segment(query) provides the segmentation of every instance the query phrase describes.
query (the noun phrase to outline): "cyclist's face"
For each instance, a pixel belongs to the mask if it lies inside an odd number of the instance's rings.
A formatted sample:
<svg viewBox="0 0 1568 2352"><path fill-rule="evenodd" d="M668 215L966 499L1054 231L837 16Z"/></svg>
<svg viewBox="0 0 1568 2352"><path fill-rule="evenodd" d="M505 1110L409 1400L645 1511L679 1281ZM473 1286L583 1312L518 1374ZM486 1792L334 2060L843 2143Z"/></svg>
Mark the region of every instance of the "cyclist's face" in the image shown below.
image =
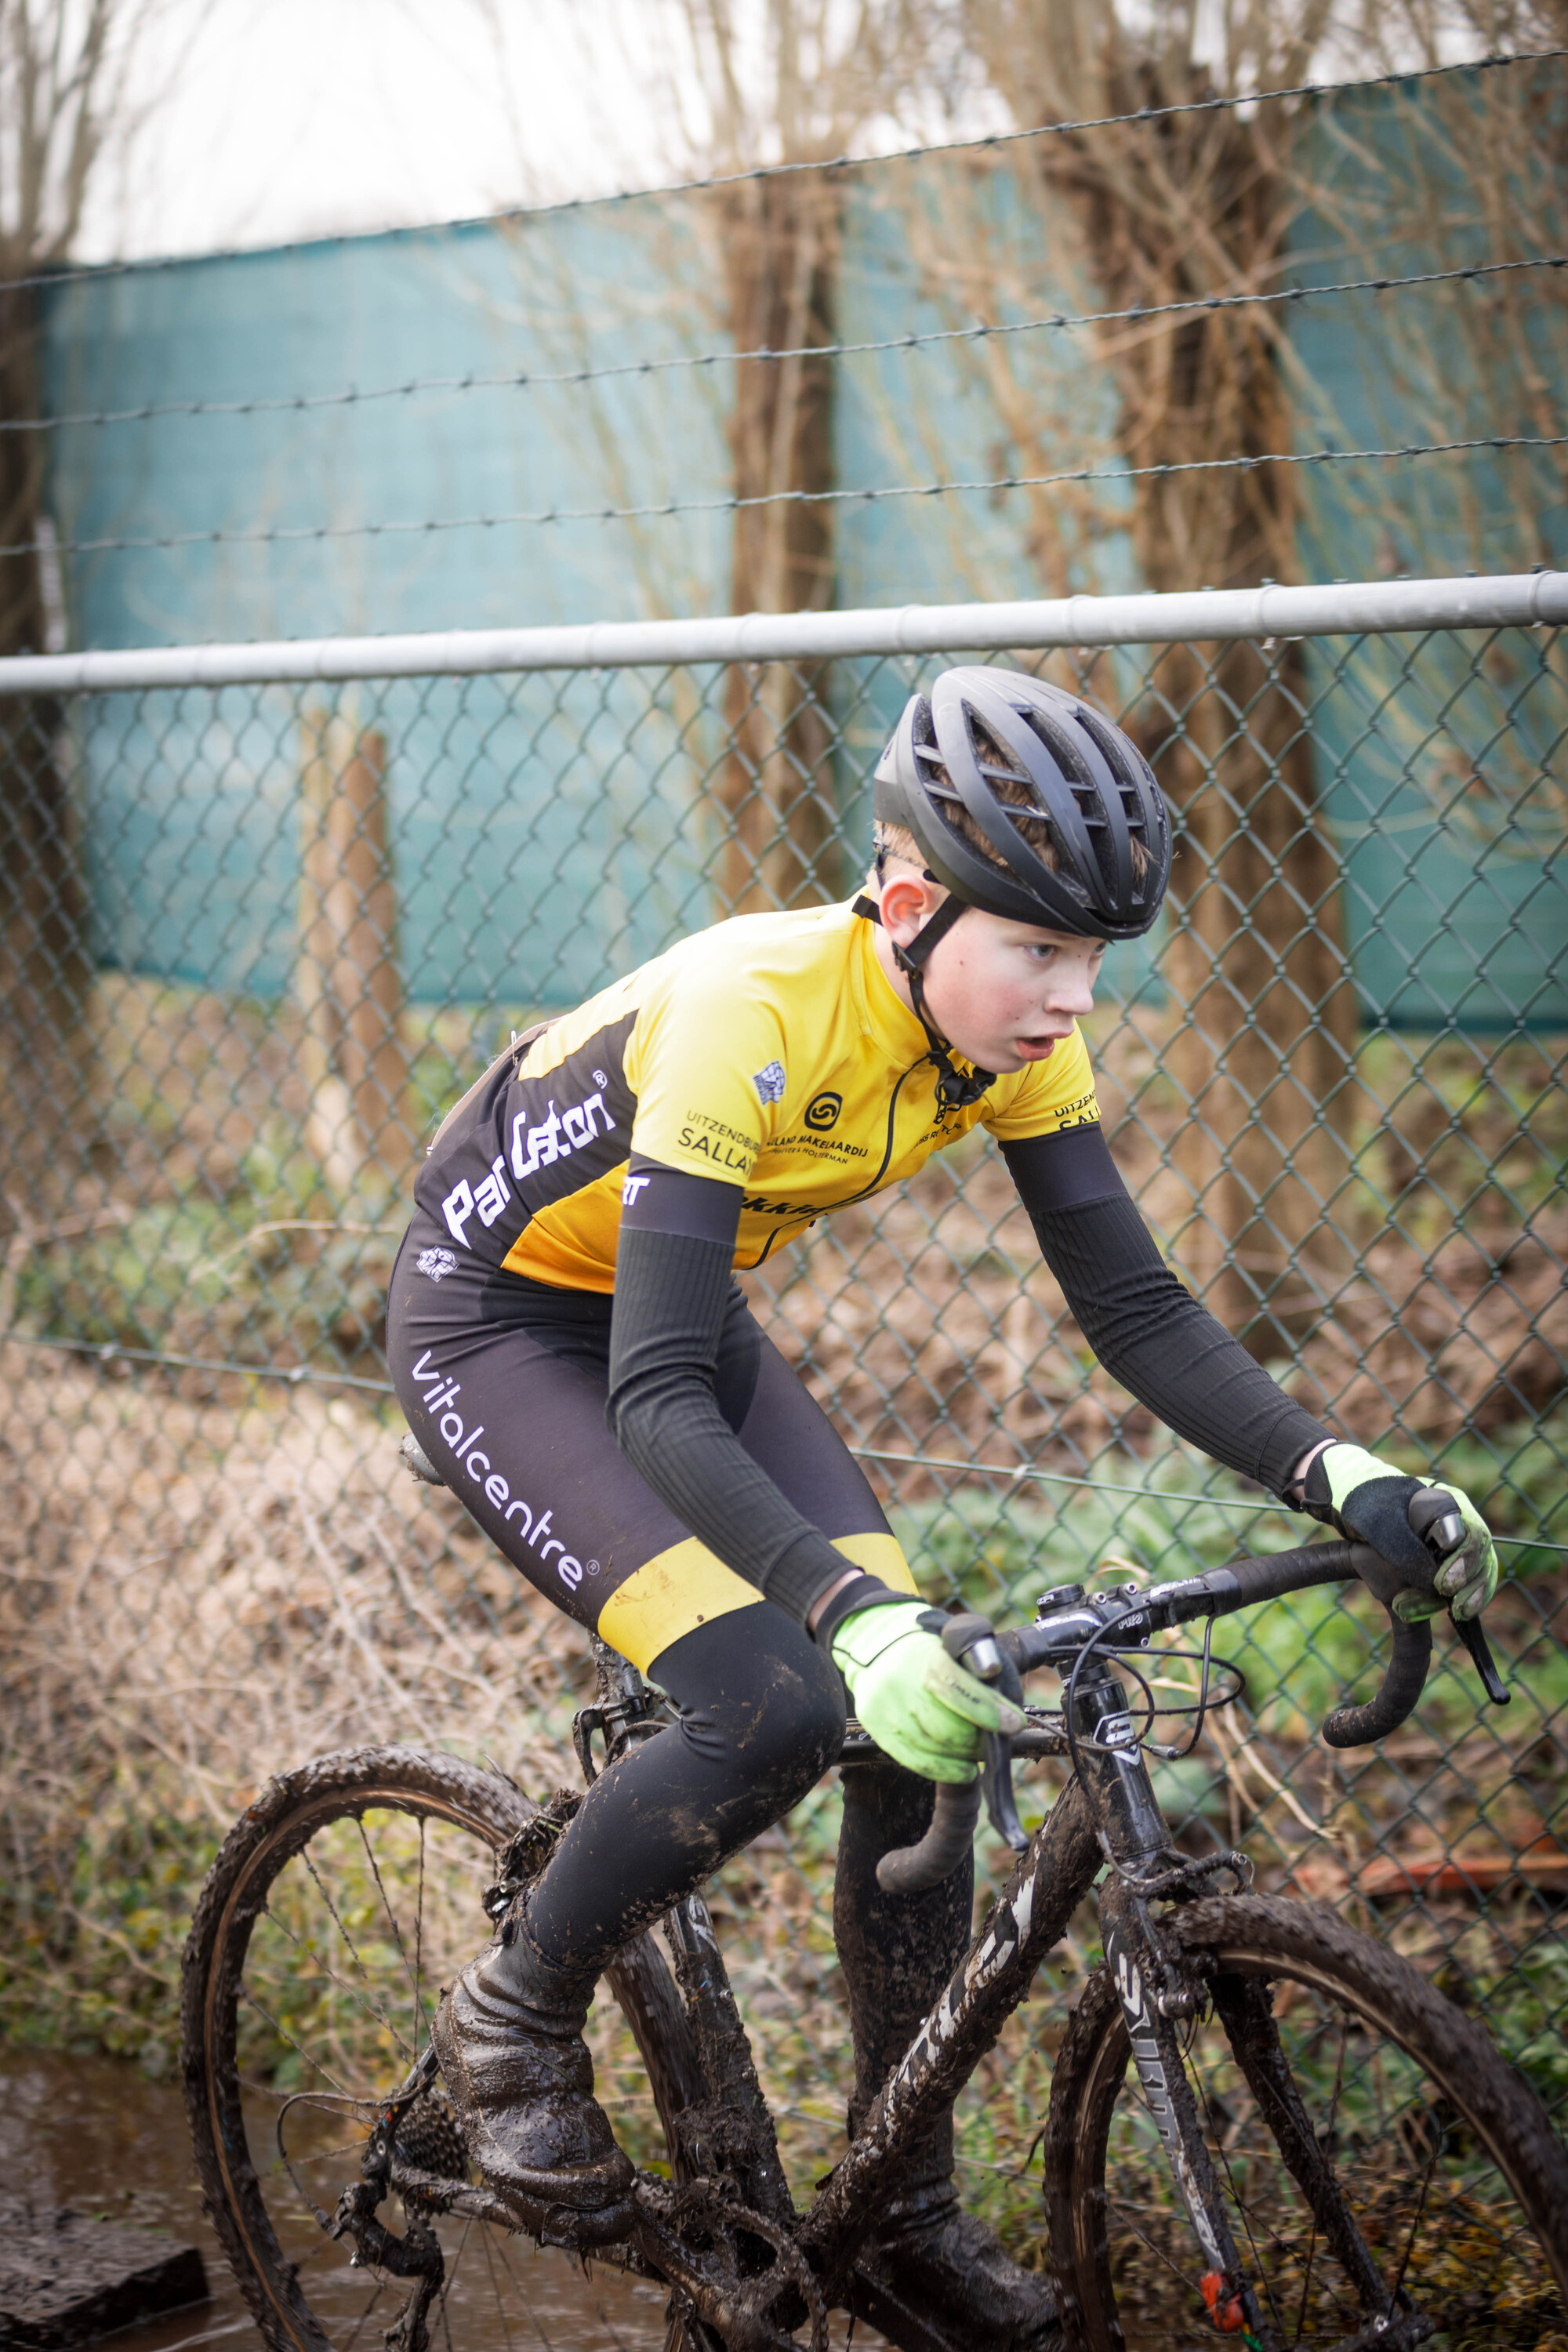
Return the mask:
<svg viewBox="0 0 1568 2352"><path fill-rule="evenodd" d="M1103 953L1103 943L1066 933L1015 923L970 908L939 942L925 968L925 1001L932 1021L960 1054L978 1066L1004 1076L1046 1059L1077 1020L1093 1009L1093 990ZM892 937L906 945L944 895L928 884L907 886L901 877L883 892L884 919Z"/></svg>

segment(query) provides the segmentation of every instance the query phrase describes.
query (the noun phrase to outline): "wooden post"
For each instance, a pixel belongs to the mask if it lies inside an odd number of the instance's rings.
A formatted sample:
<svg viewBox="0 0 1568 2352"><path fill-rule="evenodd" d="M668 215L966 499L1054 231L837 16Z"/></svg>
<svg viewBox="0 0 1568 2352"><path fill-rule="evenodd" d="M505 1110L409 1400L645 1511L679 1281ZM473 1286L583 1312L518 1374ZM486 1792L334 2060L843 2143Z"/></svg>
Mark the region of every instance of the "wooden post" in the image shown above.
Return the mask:
<svg viewBox="0 0 1568 2352"><path fill-rule="evenodd" d="M404 1100L408 1067L400 1032L401 986L396 956L395 895L388 854L384 793L385 738L377 731L358 732L341 717L312 709L302 718L301 847L296 992L303 1018L301 1064L310 1093L305 1138L330 1189L342 1196L357 1191L368 1174L395 1187L412 1155L412 1137Z"/></svg>
<svg viewBox="0 0 1568 2352"><path fill-rule="evenodd" d="M814 349L831 341L838 235L836 191L822 179L751 180L720 198L728 320L738 350L795 352L792 358L740 361L730 433L736 507L731 534L731 609L737 612L825 609L832 601L833 537L829 505L795 502L789 493L825 491L832 482L831 366ZM731 667L724 698L729 749L716 784L727 836L718 872L720 911L724 915L821 902L841 887L830 800L832 730L827 713L828 666L819 662Z"/></svg>
<svg viewBox="0 0 1568 2352"><path fill-rule="evenodd" d="M1318 1322L1350 1267L1351 1249L1343 1229L1355 1095L1355 1006L1342 929L1337 857L1317 806L1310 742L1300 718L1305 693L1298 646L1285 647L1274 675L1254 646L1242 643L1200 648L1178 647L1161 658L1154 678L1164 704L1183 713L1180 739L1152 745L1177 830L1164 972L1173 995L1173 1024L1160 1062L1188 1106L1165 1174L1145 1196L1146 1208L1170 1237L1178 1264L1218 1318L1264 1357Z"/></svg>

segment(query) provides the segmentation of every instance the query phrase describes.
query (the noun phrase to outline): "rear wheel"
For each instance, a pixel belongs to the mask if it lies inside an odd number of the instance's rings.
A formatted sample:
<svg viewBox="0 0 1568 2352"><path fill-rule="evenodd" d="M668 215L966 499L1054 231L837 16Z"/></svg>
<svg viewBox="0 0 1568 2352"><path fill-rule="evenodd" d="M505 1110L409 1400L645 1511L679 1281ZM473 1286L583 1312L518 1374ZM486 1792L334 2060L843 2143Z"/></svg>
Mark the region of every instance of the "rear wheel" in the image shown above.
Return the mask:
<svg viewBox="0 0 1568 2352"><path fill-rule="evenodd" d="M1568 2339L1568 2160L1539 2104L1482 2032L1397 1957L1322 1911L1291 1900L1239 1897L1182 1907L1161 1923L1205 1977L1212 2000L1187 2042L1186 2063L1235 2240L1267 2318L1266 2352L1323 2352L1372 2330L1408 2308L1434 2321L1433 2352L1537 2352ZM1055 2066L1046 2152L1047 2203L1052 2254L1072 2352L1163 2352L1213 2331L1201 2288L1205 2265L1173 2183L1131 2053L1121 2001L1103 1969L1090 1979ZM1303 2186L1326 2162L1372 2259L1358 2264L1353 2244L1333 2245ZM1300 2106L1277 2088L1282 2062Z"/></svg>
<svg viewBox="0 0 1568 2352"><path fill-rule="evenodd" d="M375 2113L427 2045L429 2021L442 1989L488 1937L480 1899L499 1852L535 1811L510 1782L448 1755L396 1748L332 1755L269 1784L226 1840L205 1887L184 1957L182 2062L198 2173L228 2260L273 2352L372 2352L406 2300L407 2285L353 2266L350 2240L332 2241L320 2221L359 2174L361 2154ZM663 2292L597 2266L593 2273L483 2221L423 2216L441 2242L446 2277L427 2317L431 2346L489 2352L540 2337L572 2352L666 2345ZM637 2164L668 2169L670 2119L699 2090L685 2010L658 1948L645 1939L601 1988L588 2025L598 2094L626 2149ZM404 2119L398 2152L420 2168L465 2179L462 2143L437 2088ZM421 2221L390 2194L378 2217L399 2236Z"/></svg>

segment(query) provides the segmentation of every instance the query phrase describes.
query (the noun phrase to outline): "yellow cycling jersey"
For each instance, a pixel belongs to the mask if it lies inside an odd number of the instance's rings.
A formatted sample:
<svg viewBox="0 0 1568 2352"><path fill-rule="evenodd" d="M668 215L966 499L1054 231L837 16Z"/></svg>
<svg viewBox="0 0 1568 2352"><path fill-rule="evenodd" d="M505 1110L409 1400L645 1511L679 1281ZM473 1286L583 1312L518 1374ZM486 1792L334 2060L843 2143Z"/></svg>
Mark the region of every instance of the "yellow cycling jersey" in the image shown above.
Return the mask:
<svg viewBox="0 0 1568 2352"><path fill-rule="evenodd" d="M995 1080L975 1105L941 1111L927 1036L877 961L871 923L847 904L730 919L689 938L552 1024L521 1057L503 1056L444 1125L416 1187L419 1203L458 1248L509 1272L560 1287L606 1293L613 1289L620 1216L631 1153L739 1186L743 1194L734 1265L750 1269L827 1213L912 1176L931 1154L980 1125L1007 1141L1100 1120L1088 1051L1077 1028L1043 1061Z"/></svg>

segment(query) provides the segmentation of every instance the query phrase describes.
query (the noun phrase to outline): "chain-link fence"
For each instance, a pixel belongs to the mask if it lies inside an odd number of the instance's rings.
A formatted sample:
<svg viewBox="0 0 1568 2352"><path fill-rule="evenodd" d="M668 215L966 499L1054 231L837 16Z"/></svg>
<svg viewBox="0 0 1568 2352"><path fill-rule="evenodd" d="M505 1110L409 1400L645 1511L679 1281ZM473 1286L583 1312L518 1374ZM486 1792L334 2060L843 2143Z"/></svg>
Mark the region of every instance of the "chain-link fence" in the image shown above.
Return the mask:
<svg viewBox="0 0 1568 2352"><path fill-rule="evenodd" d="M734 910L848 895L868 855L868 773L900 702L933 657L784 649L773 623L770 660L209 686L202 654L158 656L163 684L103 693L0 690L7 1122L0 1148L5 1863L0 1967L5 2031L166 2058L184 1926L216 1840L267 1773L331 1746L390 1737L495 1757L538 1795L561 1780L589 1669L584 1637L493 1556L454 1499L405 1479L381 1349L383 1298L421 1139L512 1027L579 999L682 933ZM1546 627L1098 646L1088 604L1074 644L1017 655L1121 713L1153 756L1178 818L1172 911L1152 950L1112 953L1089 1031L1112 1149L1174 1262L1298 1396L1352 1436L1419 1467L1439 1458L1505 1536L1508 1581L1488 1622L1514 1682L1512 1706L1494 1715L1447 1645L1419 1714L1376 1753L1332 1755L1314 1736L1327 1706L1373 1673L1381 1620L1362 1597L1304 1596L1233 1631L1247 1691L1161 1780L1188 1842L1247 1844L1263 1880L1363 1914L1489 2022L1551 2097L1568 2090L1563 1763L1568 1737L1568 1409L1563 1401L1566 658ZM928 1591L1024 1615L1040 1587L1092 1573L1164 1577L1301 1533L1242 1483L1173 1441L1094 1364L1043 1267L999 1158L976 1136L901 1192L847 1211L747 1279L771 1329L868 1465ZM832 2155L845 2090L827 1902L837 1799L832 1782L723 1875L715 1900L766 2080L818 2171ZM1029 2015L1043 2025L1089 1960L1089 1924ZM1055 1786L1050 1765L1023 1792L1037 1817Z"/></svg>

